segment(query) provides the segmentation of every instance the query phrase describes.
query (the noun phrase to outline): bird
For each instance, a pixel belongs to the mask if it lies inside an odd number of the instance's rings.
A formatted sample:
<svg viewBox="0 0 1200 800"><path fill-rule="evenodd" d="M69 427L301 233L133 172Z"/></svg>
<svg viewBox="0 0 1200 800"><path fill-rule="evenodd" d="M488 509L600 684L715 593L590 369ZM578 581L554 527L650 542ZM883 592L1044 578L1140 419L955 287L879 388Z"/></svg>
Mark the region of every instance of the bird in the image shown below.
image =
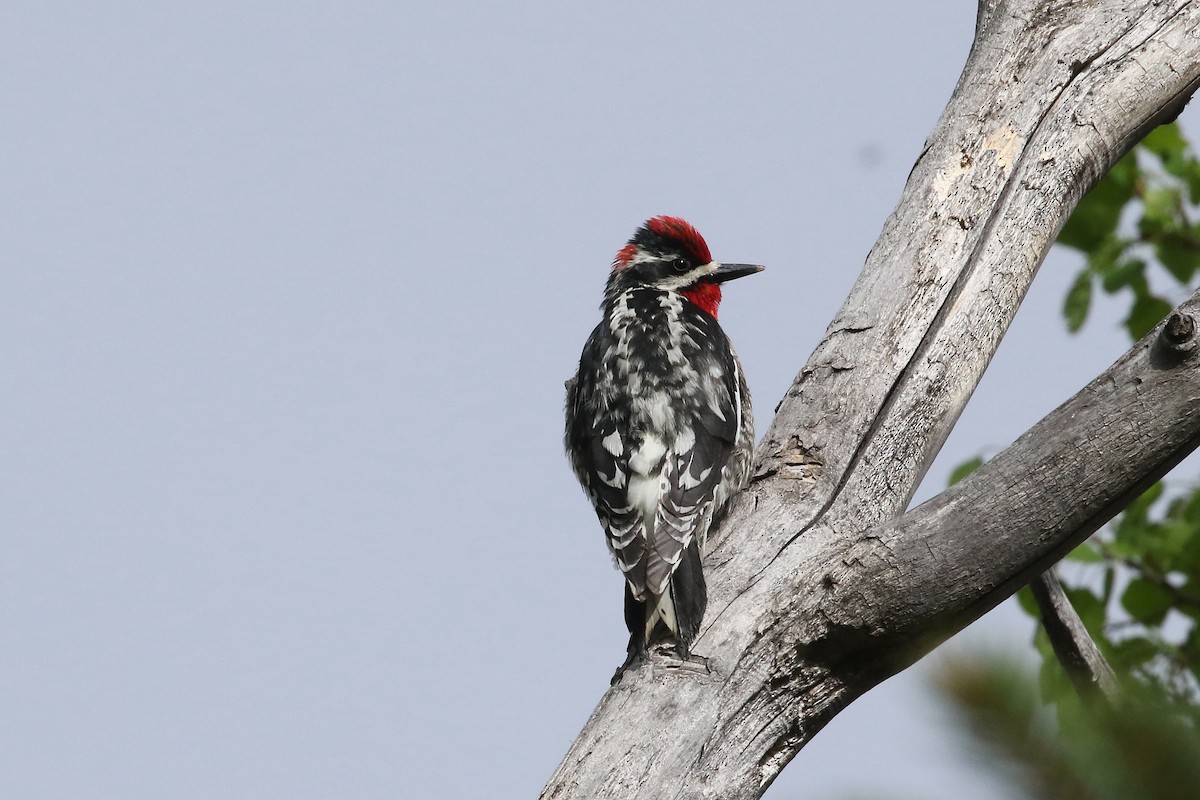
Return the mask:
<svg viewBox="0 0 1200 800"><path fill-rule="evenodd" d="M646 661L652 647L670 644L685 663L702 622L708 598L701 560L707 537L735 494L747 484L755 435L750 396L741 365L718 320L723 283L764 270L761 265L714 262L704 238L690 223L674 216L656 216L646 221L616 254L605 286L601 320L584 344L575 376L567 381L565 447L573 470L596 511L614 561L624 577L624 617L630 636L625 660L611 679L614 686L626 671Z"/></svg>

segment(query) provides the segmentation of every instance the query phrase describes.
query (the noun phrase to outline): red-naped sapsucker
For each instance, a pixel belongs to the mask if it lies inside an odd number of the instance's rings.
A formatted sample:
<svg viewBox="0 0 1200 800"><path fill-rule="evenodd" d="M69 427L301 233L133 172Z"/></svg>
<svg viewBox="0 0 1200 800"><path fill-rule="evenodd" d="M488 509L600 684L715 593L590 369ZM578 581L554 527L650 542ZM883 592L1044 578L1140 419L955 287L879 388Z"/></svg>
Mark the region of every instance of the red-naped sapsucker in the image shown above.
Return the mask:
<svg viewBox="0 0 1200 800"><path fill-rule="evenodd" d="M707 535L733 495L745 485L749 473L754 431L749 394L739 361L717 320L723 282L760 271L760 265L714 263L704 239L689 223L677 218L662 215L646 222L616 255L606 286L602 319L585 344L576 376L568 382L565 443L573 469L596 510L617 566L625 576L625 616L630 635L627 658L612 680L645 657L651 645L670 641L684 660L700 627L707 600L701 558Z"/></svg>

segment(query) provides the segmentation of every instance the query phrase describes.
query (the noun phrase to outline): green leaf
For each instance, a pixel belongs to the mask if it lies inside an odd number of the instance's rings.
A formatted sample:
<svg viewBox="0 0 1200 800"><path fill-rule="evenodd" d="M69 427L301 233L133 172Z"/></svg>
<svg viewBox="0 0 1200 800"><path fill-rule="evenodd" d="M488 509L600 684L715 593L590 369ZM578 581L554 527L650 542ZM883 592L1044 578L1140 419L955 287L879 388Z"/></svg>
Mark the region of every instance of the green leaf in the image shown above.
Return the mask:
<svg viewBox="0 0 1200 800"><path fill-rule="evenodd" d="M1182 284L1188 284L1200 263L1200 251L1198 251L1194 240L1177 234L1164 236L1155 244L1155 255L1176 280Z"/></svg>
<svg viewBox="0 0 1200 800"><path fill-rule="evenodd" d="M1188 635L1180 647L1180 653L1193 664L1193 669L1200 669L1200 627L1193 626Z"/></svg>
<svg viewBox="0 0 1200 800"><path fill-rule="evenodd" d="M1133 240L1112 234L1106 237L1087 253L1087 267L1102 280L1121 265L1128 250L1134 244Z"/></svg>
<svg viewBox="0 0 1200 800"><path fill-rule="evenodd" d="M1058 243L1089 253L1107 237L1114 235L1122 210L1133 196L1139 174L1135 154L1129 153L1114 165L1107 175L1083 198L1059 234Z"/></svg>
<svg viewBox="0 0 1200 800"><path fill-rule="evenodd" d="M1115 666L1123 671L1129 671L1145 664L1160 654L1160 649L1147 637L1135 636L1121 641L1112 646L1112 660Z"/></svg>
<svg viewBox="0 0 1200 800"><path fill-rule="evenodd" d="M1159 626L1174 603L1171 593L1159 585L1144 578L1139 577L1132 580L1126 588L1121 597L1121 604L1134 619L1148 626Z"/></svg>
<svg viewBox="0 0 1200 800"><path fill-rule="evenodd" d="M1027 584L1020 589L1015 595L1022 610L1029 615L1038 619L1039 614L1036 602Z"/></svg>
<svg viewBox="0 0 1200 800"><path fill-rule="evenodd" d="M1166 173L1175 177L1188 189L1190 203L1200 203L1200 165L1190 151L1190 147L1182 135L1177 122L1158 127L1141 142L1142 147L1156 155L1159 159Z"/></svg>
<svg viewBox="0 0 1200 800"><path fill-rule="evenodd" d="M1066 296L1063 307L1063 314L1069 331L1073 333L1078 332L1086 319L1090 306L1092 291L1092 277L1090 272L1084 270L1079 273L1069 290Z"/></svg>
<svg viewBox="0 0 1200 800"><path fill-rule="evenodd" d="M1175 523L1188 532L1182 539L1178 562L1179 568L1185 571L1200 583L1200 526L1189 514ZM1193 499L1197 496L1193 495Z"/></svg>
<svg viewBox="0 0 1200 800"><path fill-rule="evenodd" d="M1038 678L1039 691L1043 700L1058 704L1069 703L1076 694L1064 670L1052 653L1045 655L1039 671Z"/></svg>
<svg viewBox="0 0 1200 800"><path fill-rule="evenodd" d="M1187 581L1180 590L1189 600L1183 599L1175 605L1174 609L1193 621L1193 633L1200 629L1200 608L1200 604L1194 600L1200 597L1200 579L1190 575Z"/></svg>
<svg viewBox="0 0 1200 800"><path fill-rule="evenodd" d="M1091 564L1103 562L1104 558L1097 548L1090 541L1086 541L1067 554L1067 558L1077 562Z"/></svg>
<svg viewBox="0 0 1200 800"><path fill-rule="evenodd" d="M1105 610L1104 602L1094 593L1089 589L1078 587L1064 587L1068 598L1088 630L1094 637L1100 636L1104 630Z"/></svg>
<svg viewBox="0 0 1200 800"><path fill-rule="evenodd" d="M1139 224L1139 231L1144 239L1150 239L1179 226L1178 213L1180 206L1180 190L1174 187L1158 187L1145 192L1143 197L1142 214Z"/></svg>
<svg viewBox="0 0 1200 800"><path fill-rule="evenodd" d="M1178 177L1185 182L1188 188L1189 201L1194 204L1200 203L1200 162L1193 158L1188 157L1180 167Z"/></svg>
<svg viewBox="0 0 1200 800"><path fill-rule="evenodd" d="M1172 311L1173 307L1164 300L1147 293L1138 295L1135 299L1129 315L1124 324L1131 338L1136 341L1144 336Z"/></svg>
<svg viewBox="0 0 1200 800"><path fill-rule="evenodd" d="M1126 509L1126 515L1133 514L1142 520L1148 519L1150 509L1162 496L1165 490L1165 485L1160 481L1153 484L1134 500Z"/></svg>
<svg viewBox="0 0 1200 800"><path fill-rule="evenodd" d="M1141 145L1164 161L1173 158L1182 158L1188 150L1188 145L1181 132L1177 123L1173 122L1156 127L1142 140Z"/></svg>
<svg viewBox="0 0 1200 800"><path fill-rule="evenodd" d="M1158 526L1158 534L1151 542L1156 565L1164 572L1181 571L1188 568L1188 560L1186 555L1187 545L1197 532L1189 522L1176 519L1168 519Z"/></svg>
<svg viewBox="0 0 1200 800"><path fill-rule="evenodd" d="M1161 482L1156 482L1131 503L1122 514L1118 516L1111 526L1114 535L1108 547L1118 556L1140 561L1150 545L1158 535L1160 524L1150 519L1150 510L1163 494L1164 486Z"/></svg>
<svg viewBox="0 0 1200 800"><path fill-rule="evenodd" d="M1150 522L1150 511L1153 506L1163 494L1163 481L1156 481L1130 503L1117 519L1116 526L1117 539L1125 539L1130 535L1130 531L1135 534L1140 534Z"/></svg>
<svg viewBox="0 0 1200 800"><path fill-rule="evenodd" d="M1103 275L1102 287L1105 292L1111 294L1125 287L1135 287L1139 285L1147 285L1145 277L1146 263L1139 259L1129 259L1121 262Z"/></svg>
<svg viewBox="0 0 1200 800"><path fill-rule="evenodd" d="M960 481L981 466L984 462L981 457L977 456L960 464L952 470L948 479L948 485L953 485Z"/></svg>

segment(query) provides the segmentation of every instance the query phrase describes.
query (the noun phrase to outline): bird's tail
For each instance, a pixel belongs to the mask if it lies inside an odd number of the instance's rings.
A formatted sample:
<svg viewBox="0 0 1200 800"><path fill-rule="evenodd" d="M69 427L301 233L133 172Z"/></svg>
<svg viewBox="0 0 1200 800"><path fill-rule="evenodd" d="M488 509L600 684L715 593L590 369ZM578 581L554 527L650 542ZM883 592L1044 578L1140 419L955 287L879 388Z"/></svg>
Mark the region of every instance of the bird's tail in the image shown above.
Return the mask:
<svg viewBox="0 0 1200 800"><path fill-rule="evenodd" d="M647 592L645 600L638 600L626 583L625 612L626 623L631 635L629 647L631 660L639 653L643 653L652 644L662 641L674 641L681 657L686 657L691 643L698 633L707 604L707 591L702 569L699 543L693 538L672 574L662 595L655 596Z"/></svg>
<svg viewBox="0 0 1200 800"><path fill-rule="evenodd" d="M700 543L694 538L685 551L679 564L671 577L666 595L662 600L671 604L673 615L673 632L681 657L686 657L691 644L699 632L707 604L707 589L701 565ZM664 623L667 617L663 614Z"/></svg>

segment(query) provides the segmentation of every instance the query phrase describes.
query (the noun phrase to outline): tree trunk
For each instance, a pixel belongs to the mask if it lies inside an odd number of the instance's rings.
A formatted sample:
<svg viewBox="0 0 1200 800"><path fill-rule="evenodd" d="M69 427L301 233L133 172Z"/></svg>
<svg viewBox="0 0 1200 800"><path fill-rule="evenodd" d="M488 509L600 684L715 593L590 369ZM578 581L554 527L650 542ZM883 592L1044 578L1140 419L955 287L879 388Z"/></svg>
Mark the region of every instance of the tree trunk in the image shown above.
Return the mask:
<svg viewBox="0 0 1200 800"><path fill-rule="evenodd" d="M786 396L758 450L752 485L736 499L705 560L711 603L693 652L707 659L708 671L684 670L662 659L629 673L604 697L542 794L549 798L758 798L802 746L847 704L978 617L1067 552L1200 442L1200 376L1191 321L1200 315L1200 296L1187 301L1167 328L1150 334L1103 375L965 480L920 507L898 517L960 414L1063 222L1087 189L1150 128L1176 115L1200 82L1200 0L983 1L965 71L847 300Z"/></svg>

